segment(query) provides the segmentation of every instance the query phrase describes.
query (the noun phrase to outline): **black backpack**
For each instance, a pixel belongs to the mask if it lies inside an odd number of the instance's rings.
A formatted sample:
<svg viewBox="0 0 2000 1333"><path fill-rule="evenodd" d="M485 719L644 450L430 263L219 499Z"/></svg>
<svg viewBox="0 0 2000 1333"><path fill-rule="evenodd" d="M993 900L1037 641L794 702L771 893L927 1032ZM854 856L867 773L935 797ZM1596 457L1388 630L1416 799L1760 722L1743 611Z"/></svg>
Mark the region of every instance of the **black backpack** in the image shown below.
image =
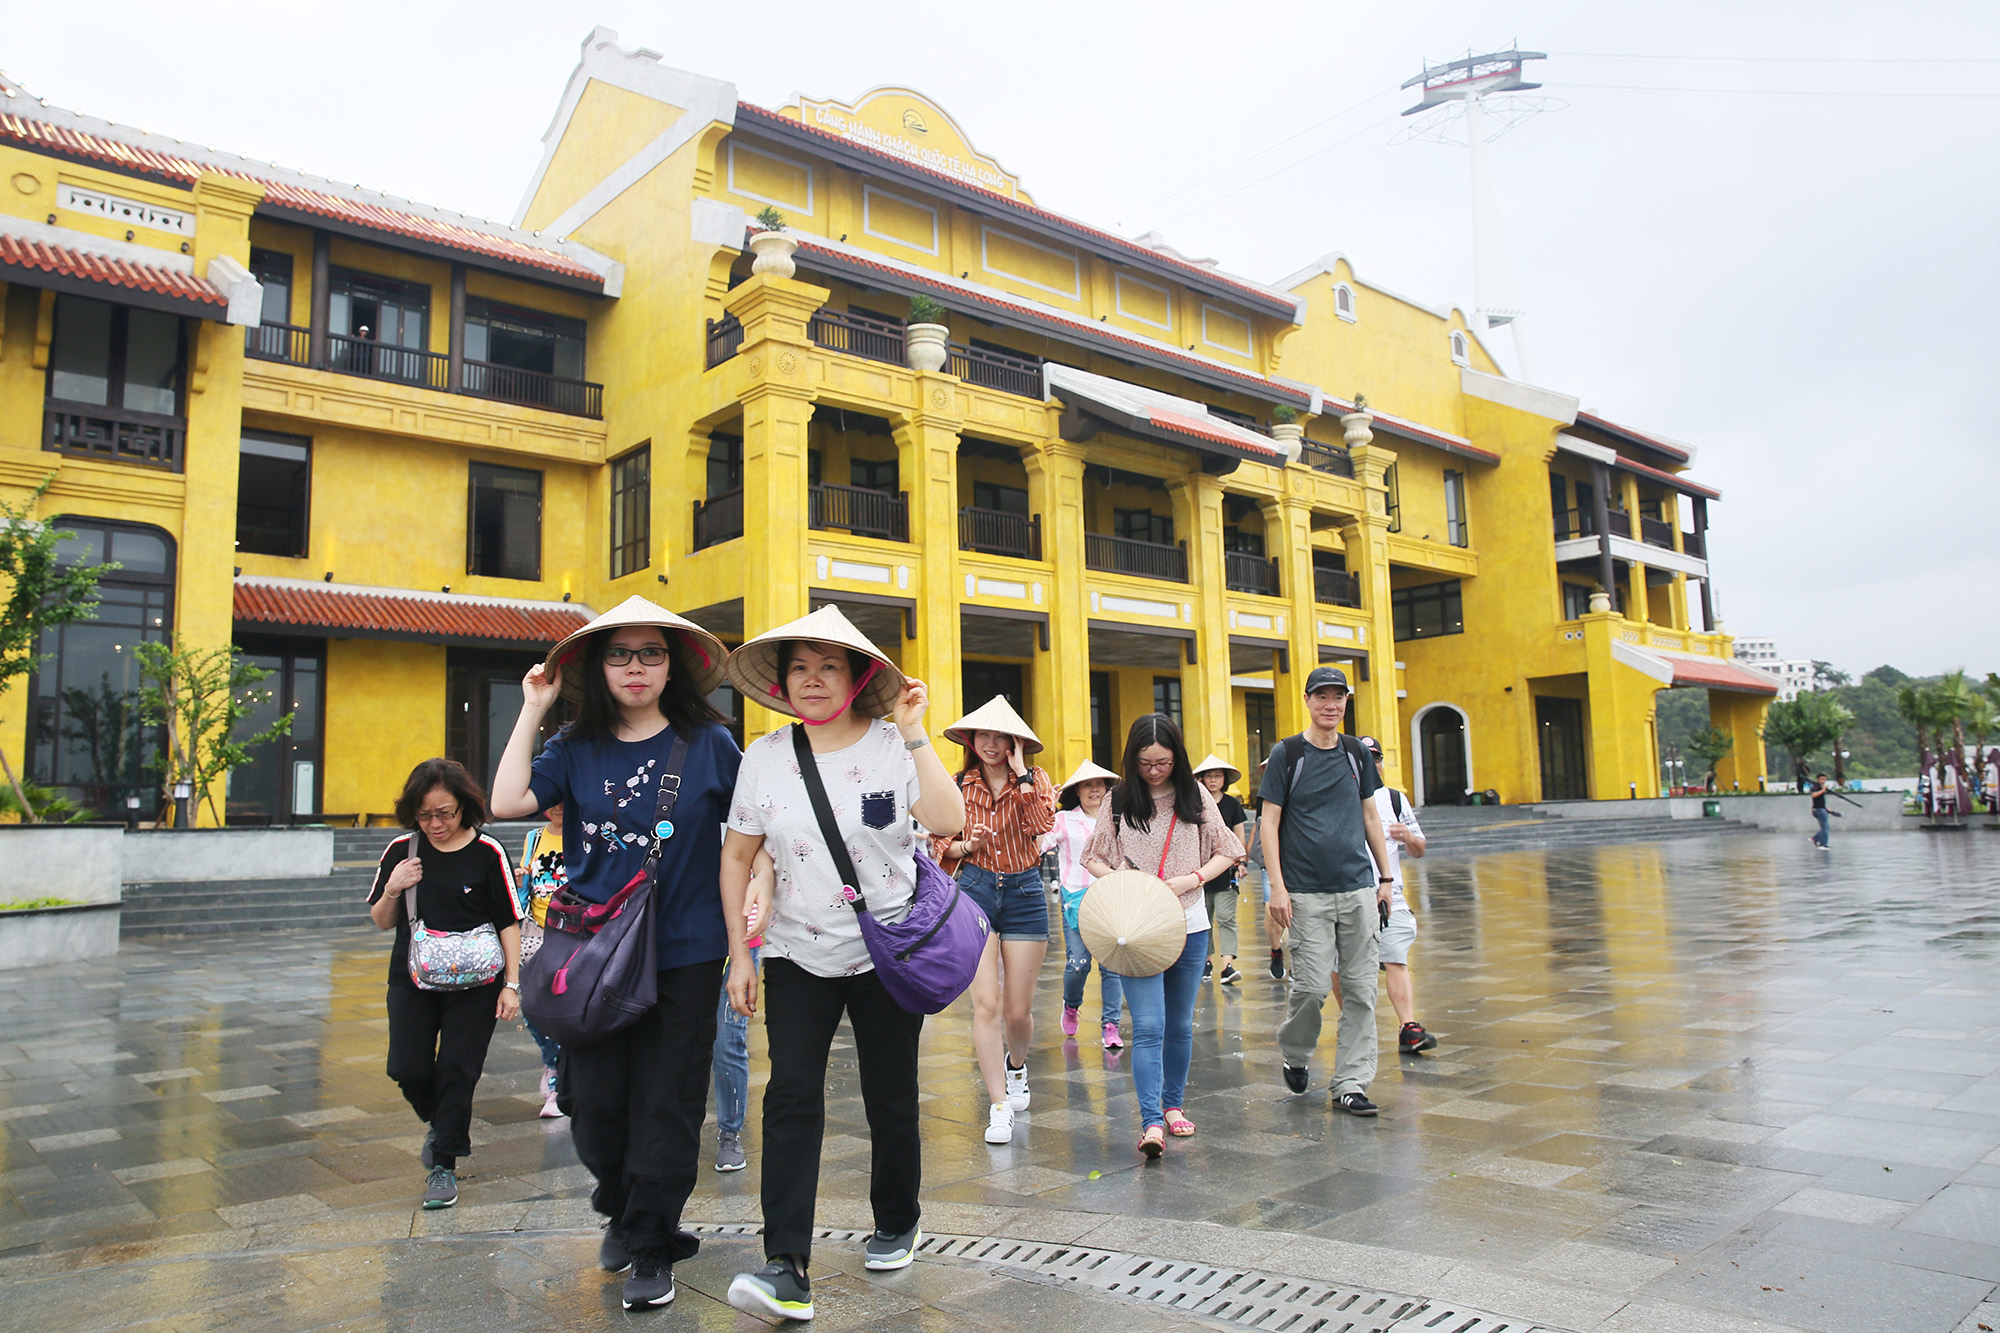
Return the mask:
<svg viewBox="0 0 2000 1333"><path fill-rule="evenodd" d="M1269 754L1267 762L1284 774L1282 790L1274 800L1281 806L1288 804L1289 795L1306 762L1308 742L1302 732L1281 740ZM1373 755L1362 746L1357 738L1343 733L1336 733L1337 748L1345 755L1358 784L1363 762L1374 765Z"/></svg>

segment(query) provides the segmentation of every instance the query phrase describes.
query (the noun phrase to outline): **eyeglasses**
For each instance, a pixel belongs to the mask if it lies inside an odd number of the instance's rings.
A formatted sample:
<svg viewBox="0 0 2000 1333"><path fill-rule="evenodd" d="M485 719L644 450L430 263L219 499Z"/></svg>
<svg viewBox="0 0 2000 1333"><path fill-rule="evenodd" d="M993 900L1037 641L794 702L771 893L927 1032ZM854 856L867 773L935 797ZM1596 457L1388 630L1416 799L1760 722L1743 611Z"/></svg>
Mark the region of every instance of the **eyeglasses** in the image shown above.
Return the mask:
<svg viewBox="0 0 2000 1333"><path fill-rule="evenodd" d="M1143 771L1153 772L1171 770L1175 761L1171 758L1161 760L1138 760L1138 767Z"/></svg>
<svg viewBox="0 0 2000 1333"><path fill-rule="evenodd" d="M461 811L456 807L444 810L420 810L415 816L417 823L444 823L456 819Z"/></svg>
<svg viewBox="0 0 2000 1333"><path fill-rule="evenodd" d="M635 650L624 646L611 646L606 648L602 660L608 665L621 666L628 664L635 655L642 664L649 666L660 665L668 661L668 651L664 646L648 645Z"/></svg>

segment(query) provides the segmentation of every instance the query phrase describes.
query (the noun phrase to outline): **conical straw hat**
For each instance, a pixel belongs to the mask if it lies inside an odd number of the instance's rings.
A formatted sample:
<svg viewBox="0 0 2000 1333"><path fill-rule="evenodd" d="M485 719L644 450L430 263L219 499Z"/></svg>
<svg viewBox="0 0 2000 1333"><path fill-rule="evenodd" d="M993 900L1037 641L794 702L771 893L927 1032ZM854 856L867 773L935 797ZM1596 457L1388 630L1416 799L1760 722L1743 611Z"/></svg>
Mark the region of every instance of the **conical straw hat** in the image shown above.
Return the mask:
<svg viewBox="0 0 2000 1333"><path fill-rule="evenodd" d="M1082 782L1093 780L1104 780L1115 786L1120 780L1117 774L1087 759L1081 763L1061 785L1059 793L1064 792Z"/></svg>
<svg viewBox="0 0 2000 1333"><path fill-rule="evenodd" d="M1186 944L1186 913L1162 879L1138 870L1121 870L1096 879L1087 890L1079 909L1078 928L1087 948L1102 966L1121 976L1144 977L1159 974L1179 958Z"/></svg>
<svg viewBox="0 0 2000 1333"><path fill-rule="evenodd" d="M1038 752L1044 747L1032 730L1003 696L997 695L950 726L943 733L946 738L964 746L971 747L975 731L984 730L1002 733L1020 739L1024 756Z"/></svg>
<svg viewBox="0 0 2000 1333"><path fill-rule="evenodd" d="M630 626L656 626L671 636L678 635L695 662L694 683L699 694L709 695L723 683L726 648L715 635L691 621L637 594L557 642L544 660L545 675L562 668L561 693L571 700L581 699L582 685L583 648L590 635Z"/></svg>
<svg viewBox="0 0 2000 1333"><path fill-rule="evenodd" d="M1221 770L1226 773L1225 786L1232 784L1240 780L1242 776L1241 772L1211 752L1211 753L1192 769L1192 774L1198 778L1206 771Z"/></svg>
<svg viewBox="0 0 2000 1333"><path fill-rule="evenodd" d="M798 716L783 689L778 666L779 645L788 641L813 641L857 650L880 667L857 696L851 706L864 717L879 718L890 715L906 684L901 671L843 615L836 605L827 605L801 618L759 634L729 655L726 665L727 679L750 701L778 712Z"/></svg>

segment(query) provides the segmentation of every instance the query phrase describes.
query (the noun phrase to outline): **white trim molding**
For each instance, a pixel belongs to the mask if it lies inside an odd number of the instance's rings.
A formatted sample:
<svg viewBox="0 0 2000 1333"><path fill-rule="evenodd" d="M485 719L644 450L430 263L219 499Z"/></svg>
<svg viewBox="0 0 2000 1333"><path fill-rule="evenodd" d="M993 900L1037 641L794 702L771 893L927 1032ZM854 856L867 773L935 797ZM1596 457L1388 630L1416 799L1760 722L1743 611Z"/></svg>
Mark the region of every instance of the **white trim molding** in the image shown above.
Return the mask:
<svg viewBox="0 0 2000 1333"><path fill-rule="evenodd" d="M1121 271L1114 275L1114 310L1122 318L1167 332L1172 332L1173 304L1173 291L1169 288L1155 284ZM1162 298L1167 310L1167 322L1163 323L1126 309L1123 299L1125 287L1128 282L1136 288L1155 294Z"/></svg>
<svg viewBox="0 0 2000 1333"><path fill-rule="evenodd" d="M1344 322L1353 323L1358 322L1354 287L1345 282L1337 282L1333 284L1334 308L1336 316Z"/></svg>
<svg viewBox="0 0 2000 1333"><path fill-rule="evenodd" d="M939 252L939 222L938 209L930 204L865 183L863 189L862 230L865 235L910 249L936 256ZM925 213L930 217L931 235L930 244L926 245L873 229L870 205L877 196Z"/></svg>
<svg viewBox="0 0 2000 1333"><path fill-rule="evenodd" d="M1012 231L982 224L980 239L980 254L981 266L984 271L1074 301L1082 300L1080 270L1075 253L1044 245ZM988 237L995 234L1011 244L1045 253L1068 264L1071 271L1071 286L1067 290L1049 285L1031 277L995 267L990 258Z"/></svg>
<svg viewBox="0 0 2000 1333"><path fill-rule="evenodd" d="M1418 807L1425 806L1424 755L1422 740L1422 724L1427 715L1441 709L1457 713L1461 720L1461 733L1466 775L1466 792L1479 790L1475 775L1473 752L1471 719L1467 711L1459 705L1446 701L1436 701L1418 710L1410 719L1411 767L1412 792L1407 793Z"/></svg>
<svg viewBox="0 0 2000 1333"><path fill-rule="evenodd" d="M813 164L786 156L773 150L731 139L725 149L726 168L725 187L730 193L784 209L792 209L809 217L814 213L816 176ZM746 153L762 157L802 170L805 175L805 197L804 201L780 199L760 194L738 185L736 181L736 156L739 146Z"/></svg>

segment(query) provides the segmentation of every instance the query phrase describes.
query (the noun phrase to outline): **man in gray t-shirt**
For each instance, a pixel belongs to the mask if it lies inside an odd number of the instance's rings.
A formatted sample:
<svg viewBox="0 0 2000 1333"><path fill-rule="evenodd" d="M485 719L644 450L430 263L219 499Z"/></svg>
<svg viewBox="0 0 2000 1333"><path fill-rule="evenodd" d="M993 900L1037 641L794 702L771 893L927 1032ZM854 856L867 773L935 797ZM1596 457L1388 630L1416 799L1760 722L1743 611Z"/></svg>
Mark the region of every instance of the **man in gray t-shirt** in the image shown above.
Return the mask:
<svg viewBox="0 0 2000 1333"><path fill-rule="evenodd" d="M1372 754L1340 733L1349 695L1347 678L1337 667L1316 667L1306 679L1307 730L1271 752L1260 791L1264 809L1260 831L1270 889L1268 911L1273 936L1290 926L1292 961L1288 1012L1278 1031L1286 1084L1293 1093L1304 1093L1309 1085L1308 1062L1320 1036L1322 1008L1336 970L1343 980L1332 1092L1334 1105L1354 1115L1373 1116L1378 1109L1365 1095L1376 1069L1375 1017L1380 909L1389 902L1394 878L1378 876L1377 866L1390 863L1373 793L1382 786Z"/></svg>

